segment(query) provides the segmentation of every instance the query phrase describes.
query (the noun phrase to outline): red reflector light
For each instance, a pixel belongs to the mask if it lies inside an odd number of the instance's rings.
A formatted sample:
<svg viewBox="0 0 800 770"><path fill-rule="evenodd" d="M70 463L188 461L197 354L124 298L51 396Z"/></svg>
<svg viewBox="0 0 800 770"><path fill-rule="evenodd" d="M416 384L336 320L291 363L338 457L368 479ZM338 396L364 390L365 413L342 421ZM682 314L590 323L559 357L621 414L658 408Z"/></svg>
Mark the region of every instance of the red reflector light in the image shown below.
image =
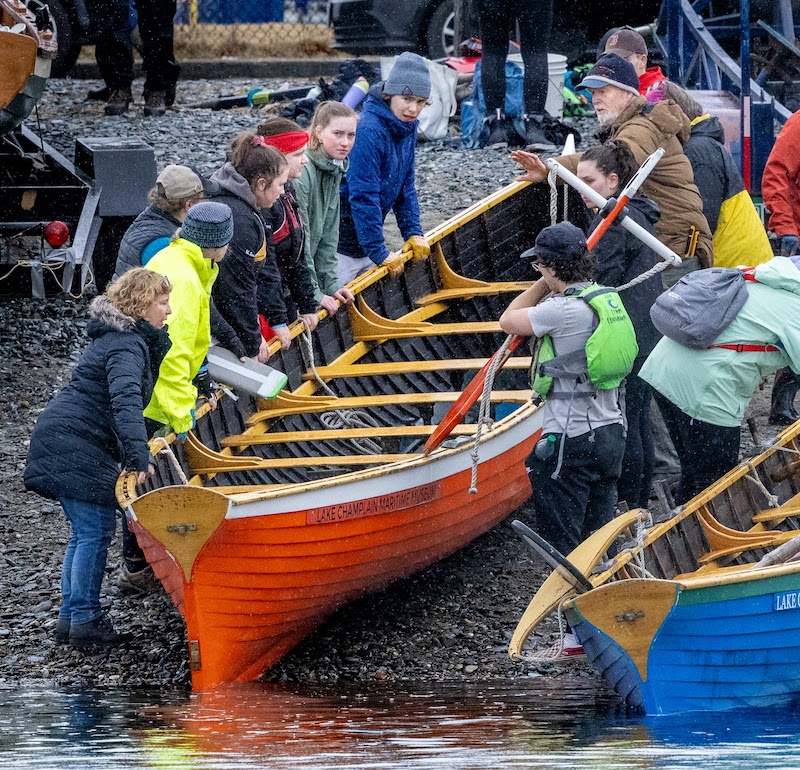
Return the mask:
<svg viewBox="0 0 800 770"><path fill-rule="evenodd" d="M44 229L43 234L45 239L50 246L56 248L63 246L69 240L70 234L68 226L62 221L54 220L47 224Z"/></svg>

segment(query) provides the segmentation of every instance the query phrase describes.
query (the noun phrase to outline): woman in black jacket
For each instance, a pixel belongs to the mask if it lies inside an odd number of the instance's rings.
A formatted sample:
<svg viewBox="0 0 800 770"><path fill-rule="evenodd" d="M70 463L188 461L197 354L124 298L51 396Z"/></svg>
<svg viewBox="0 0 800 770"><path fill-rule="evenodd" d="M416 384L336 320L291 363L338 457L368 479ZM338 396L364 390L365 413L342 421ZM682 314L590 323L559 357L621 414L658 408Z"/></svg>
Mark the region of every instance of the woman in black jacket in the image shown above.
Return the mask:
<svg viewBox="0 0 800 770"><path fill-rule="evenodd" d="M160 364L170 345L164 322L169 313L169 282L160 275L140 267L127 272L90 304L87 332L91 341L72 373L70 383L53 398L37 420L31 438L24 478L26 488L48 498L59 500L73 529L63 561L61 584L62 599L55 641L79 647L117 644L124 640L101 611L100 594L108 547L115 530L117 505L114 487L120 474L136 473L139 484L153 471L143 413L158 375Z"/></svg>
<svg viewBox="0 0 800 770"><path fill-rule="evenodd" d="M223 190L212 198L229 206L233 214L234 232L226 258L219 264L219 274L212 291L213 302L222 316L234 330L242 344L246 355L265 364L271 352L261 334L258 307L258 281L266 283L277 296L281 297L282 285L279 270L274 256L270 257L267 250L271 229L262 216L262 209L269 209L283 193L288 174L288 165L282 153L264 144L262 136L244 133L236 136L231 143L229 160L211 177Z"/></svg>
<svg viewBox="0 0 800 770"><path fill-rule="evenodd" d="M637 285L619 293L635 329L639 350L632 372L625 381L625 405L627 432L622 474L618 482L618 498L627 502L630 508L647 506L653 474L653 447L649 415L652 392L650 386L638 376L639 370L661 336L650 320L650 308L662 290L661 277L656 275ZM598 242L594 250L596 261L595 280L600 284L612 287L621 286L653 267L659 260L653 251L615 222ZM625 142L611 142L591 147L582 155L577 172L581 179L606 198L617 195L628 183L639 167ZM627 204L628 216L651 233L660 216L659 208L651 199L638 194ZM598 225L602 217L598 212L590 224L590 232ZM592 207L592 203L584 198L586 205Z"/></svg>

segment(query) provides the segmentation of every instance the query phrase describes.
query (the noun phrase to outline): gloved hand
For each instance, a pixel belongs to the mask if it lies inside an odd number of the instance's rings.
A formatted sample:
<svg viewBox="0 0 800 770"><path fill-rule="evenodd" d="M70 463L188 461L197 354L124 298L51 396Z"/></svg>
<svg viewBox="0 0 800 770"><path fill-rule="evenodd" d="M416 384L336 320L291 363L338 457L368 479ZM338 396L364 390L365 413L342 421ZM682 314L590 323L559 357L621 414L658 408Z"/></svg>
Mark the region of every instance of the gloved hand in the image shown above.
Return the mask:
<svg viewBox="0 0 800 770"><path fill-rule="evenodd" d="M209 399L214 396L214 391L207 361L204 361L193 380L193 382L199 393Z"/></svg>
<svg viewBox="0 0 800 770"><path fill-rule="evenodd" d="M797 253L798 249L798 235L784 235L780 237L780 255L788 257Z"/></svg>
<svg viewBox="0 0 800 770"><path fill-rule="evenodd" d="M403 245L401 252L411 254L413 261L419 261L429 257L431 250L426 238L423 236L415 235L408 238Z"/></svg>

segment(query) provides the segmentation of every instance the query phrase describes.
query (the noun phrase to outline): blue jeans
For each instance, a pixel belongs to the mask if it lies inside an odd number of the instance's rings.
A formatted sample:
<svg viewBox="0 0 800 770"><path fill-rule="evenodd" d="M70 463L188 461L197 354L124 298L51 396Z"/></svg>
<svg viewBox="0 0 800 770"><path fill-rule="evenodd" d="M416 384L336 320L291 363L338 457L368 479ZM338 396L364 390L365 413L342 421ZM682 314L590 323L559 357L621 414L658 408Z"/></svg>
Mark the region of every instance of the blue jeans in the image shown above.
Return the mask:
<svg viewBox="0 0 800 770"><path fill-rule="evenodd" d="M61 581L62 604L59 615L64 618L70 618L72 625L90 622L101 616L100 593L109 545L114 535L116 522L116 507L66 499L59 500L71 525L72 533L64 556Z"/></svg>

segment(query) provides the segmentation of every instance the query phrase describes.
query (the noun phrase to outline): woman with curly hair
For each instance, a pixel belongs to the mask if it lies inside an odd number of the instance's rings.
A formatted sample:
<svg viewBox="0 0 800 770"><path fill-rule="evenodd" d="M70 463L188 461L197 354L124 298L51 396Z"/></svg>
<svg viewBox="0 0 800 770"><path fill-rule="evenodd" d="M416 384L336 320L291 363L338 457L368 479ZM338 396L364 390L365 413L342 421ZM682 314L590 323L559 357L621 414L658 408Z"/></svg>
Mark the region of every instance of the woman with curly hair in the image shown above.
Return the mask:
<svg viewBox="0 0 800 770"><path fill-rule="evenodd" d="M153 469L143 414L151 395L162 360L170 345L164 321L170 313L170 283L162 276L144 268L136 268L125 273L90 304L87 331L91 341L73 371L70 383L53 398L37 420L32 434L24 476L25 488L61 503L72 530L63 561L61 583L62 601L55 633L56 642L77 647L118 645L126 636L117 633L100 606L100 592L109 544L114 534L117 508L115 485L120 474L135 473L140 484Z"/></svg>

